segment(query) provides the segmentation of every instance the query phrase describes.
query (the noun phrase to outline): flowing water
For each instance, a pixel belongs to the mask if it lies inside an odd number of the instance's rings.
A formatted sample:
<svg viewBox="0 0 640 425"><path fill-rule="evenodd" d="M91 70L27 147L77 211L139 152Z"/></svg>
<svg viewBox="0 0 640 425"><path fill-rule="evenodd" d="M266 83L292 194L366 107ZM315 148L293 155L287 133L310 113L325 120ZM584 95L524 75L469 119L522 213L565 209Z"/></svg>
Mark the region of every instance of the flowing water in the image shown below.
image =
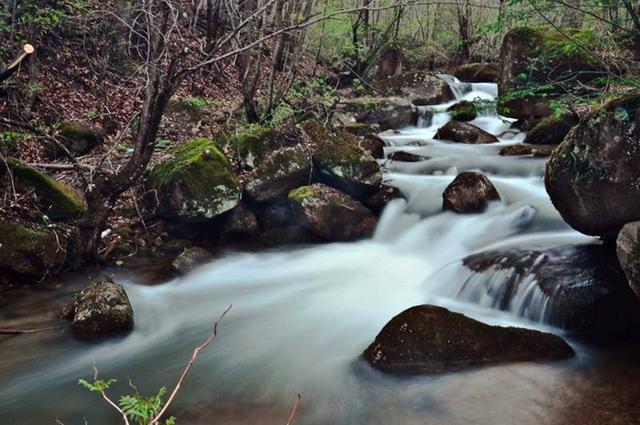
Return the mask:
<svg viewBox="0 0 640 425"><path fill-rule="evenodd" d="M463 425L640 423L640 370L637 360L640 348L629 343L611 347L588 346L569 339L579 355L573 360L555 363L519 363L427 377L400 378L384 375L371 369L358 357L390 318L414 304L435 303L494 324L540 328L563 334L543 323L547 298L532 285L523 285L503 312L494 310L492 291L462 285L469 275L460 260L469 254L496 249L549 247L596 242L567 228L552 206L542 184L545 159L502 157L497 154L503 146L523 141L524 135L508 131L511 123L489 108L472 123L500 137L499 145L461 145L432 139L437 129L449 120L445 105L424 108L420 126L385 135L386 153L401 150L425 156L424 162L408 163L384 161L386 180L402 190L407 200L395 200L387 207L372 240L253 253L229 252L183 278L160 277L161 284L147 285L139 267L127 270L109 270L126 286L135 312L136 328L128 337L95 344L77 342L66 332L53 332L0 339L0 424L49 424L59 419L66 424L116 424L118 420L97 397L76 385L77 378L90 378L95 363L102 376L120 378L113 394L128 392L127 377L144 393L175 382L195 346L209 334L213 320L230 304L234 305L213 346L204 352L186 382L174 410L183 424L284 424L296 393L304 396L296 424L459 424ZM491 178L502 197L481 214L459 215L442 211L442 191L463 170L480 170ZM0 312L1 323L19 325L26 310L30 324L47 321L55 307L69 298L71 291L86 281L86 275L64 277L64 290L53 284L7 304ZM494 84L465 84L445 75L458 99L494 99L498 92ZM502 285L498 275L493 286ZM142 268L156 269L152 263Z"/></svg>

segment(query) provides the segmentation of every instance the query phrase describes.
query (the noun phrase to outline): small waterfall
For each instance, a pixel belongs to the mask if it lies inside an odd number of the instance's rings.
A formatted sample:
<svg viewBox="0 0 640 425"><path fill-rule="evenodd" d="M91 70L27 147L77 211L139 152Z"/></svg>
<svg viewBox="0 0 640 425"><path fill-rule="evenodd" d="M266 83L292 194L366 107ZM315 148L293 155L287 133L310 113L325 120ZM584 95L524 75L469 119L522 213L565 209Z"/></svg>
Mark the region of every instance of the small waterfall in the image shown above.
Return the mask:
<svg viewBox="0 0 640 425"><path fill-rule="evenodd" d="M465 95L473 91L473 85L470 83L464 83L459 80L455 77L451 75L445 74L438 74L438 77L445 81L450 87L457 101L464 100Z"/></svg>

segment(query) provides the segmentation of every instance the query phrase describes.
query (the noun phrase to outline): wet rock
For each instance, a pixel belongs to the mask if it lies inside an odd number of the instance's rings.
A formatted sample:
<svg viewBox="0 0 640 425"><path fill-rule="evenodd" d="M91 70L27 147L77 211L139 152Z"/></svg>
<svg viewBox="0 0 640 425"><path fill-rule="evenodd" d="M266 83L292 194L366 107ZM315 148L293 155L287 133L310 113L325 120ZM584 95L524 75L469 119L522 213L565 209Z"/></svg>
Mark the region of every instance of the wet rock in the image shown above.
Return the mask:
<svg viewBox="0 0 640 425"><path fill-rule="evenodd" d="M81 124L75 123L62 123L59 127L58 137L68 151L75 156L80 156L86 154L96 147L102 144L104 140L103 134L91 128ZM48 147L48 154L55 158L64 156L63 150L53 145Z"/></svg>
<svg viewBox="0 0 640 425"><path fill-rule="evenodd" d="M489 202L500 199L499 194L489 179L481 173L475 172L464 172L459 174L449 186L445 190L443 194L443 208L458 213L475 213L485 211Z"/></svg>
<svg viewBox="0 0 640 425"><path fill-rule="evenodd" d="M58 236L52 231L33 228L14 222L0 220L0 275L2 271L30 278L40 278L54 274L62 268L66 258L66 240L60 232Z"/></svg>
<svg viewBox="0 0 640 425"><path fill-rule="evenodd" d="M259 226L257 216L242 203L241 203L232 210L226 226L225 233L232 236L250 236L255 234L259 231Z"/></svg>
<svg viewBox="0 0 640 425"><path fill-rule="evenodd" d="M377 191L363 199L362 202L366 207L379 216L381 214L388 203L395 199L403 197L403 196L399 189L393 186L383 184L378 191Z"/></svg>
<svg viewBox="0 0 640 425"><path fill-rule="evenodd" d="M531 149L532 153L534 157L542 158L547 157L549 157L557 147L557 145L528 145Z"/></svg>
<svg viewBox="0 0 640 425"><path fill-rule="evenodd" d="M384 151L385 143L380 138L376 137L370 137L358 141L359 146L365 151L369 153L372 157L376 159L380 159L384 158Z"/></svg>
<svg viewBox="0 0 640 425"><path fill-rule="evenodd" d="M545 250L530 250L514 249L485 252L467 257L463 260L464 266L477 273L461 284L474 292L474 299L491 298L493 307L501 310L512 311L534 320L541 320L552 325L589 336L612 338L619 336L640 335L640 303L629 286L625 275L617 260L614 247L607 245L569 245Z"/></svg>
<svg viewBox="0 0 640 425"><path fill-rule="evenodd" d="M454 73L454 76L463 82L476 83L497 83L499 76L499 65L494 63L472 63L463 65L457 68Z"/></svg>
<svg viewBox="0 0 640 425"><path fill-rule="evenodd" d="M451 120L465 122L474 120L478 115L478 109L474 103L469 101L461 101L449 107L446 111L451 115Z"/></svg>
<svg viewBox="0 0 640 425"><path fill-rule="evenodd" d="M302 225L307 231L324 240L331 241L350 241L369 237L373 234L376 224L376 218L371 212L359 202L336 190L323 184L312 184L314 185L300 187L290 192L289 198L296 221Z"/></svg>
<svg viewBox="0 0 640 425"><path fill-rule="evenodd" d="M38 203L43 212L51 219L63 221L78 218L86 209L82 196L74 189L68 185L55 179L22 162L14 159L8 159L7 163L11 171L16 188L20 192L33 192L37 197ZM3 165L0 169L0 177L2 177L5 168Z"/></svg>
<svg viewBox="0 0 640 425"><path fill-rule="evenodd" d="M419 162L425 160L429 158L403 151L396 151L391 153L388 157L391 161L410 162Z"/></svg>
<svg viewBox="0 0 640 425"><path fill-rule="evenodd" d="M622 227L627 223L640 220L640 168L638 164L640 157L640 95L635 94L623 97L613 101L586 116L579 125L573 128L553 153L546 166L545 182L547 191L554 205L565 221L575 229L585 234L614 239Z"/></svg>
<svg viewBox="0 0 640 425"><path fill-rule="evenodd" d="M312 156L315 169L322 181L354 197L361 197L378 189L382 181L382 176L378 162L367 152L360 148L354 136L347 133L332 133L316 121L307 121L300 125L302 130L311 141L313 148Z"/></svg>
<svg viewBox="0 0 640 425"><path fill-rule="evenodd" d="M436 139L453 141L453 142L469 144L486 144L497 143L498 139L491 134L471 124L457 121L451 121L438 130L435 136Z"/></svg>
<svg viewBox="0 0 640 425"><path fill-rule="evenodd" d="M398 96L408 100L414 105L419 106L443 104L452 100L455 98L448 84L437 76L422 72L409 72L382 80L377 83L378 89L389 96ZM400 128L398 127L388 127L391 128Z"/></svg>
<svg viewBox="0 0 640 425"><path fill-rule="evenodd" d="M209 251L199 247L191 247L183 250L183 251L172 263L173 268L181 274L186 274L193 270L200 265L209 261L214 257Z"/></svg>
<svg viewBox="0 0 640 425"><path fill-rule="evenodd" d="M575 355L573 349L561 338L555 335L521 328L490 326L444 308L430 305L421 305L406 310L395 317L383 328L374 341L364 352L364 358L375 368L387 373L410 374L430 374L448 372L465 368L512 362L559 360L569 358Z"/></svg>
<svg viewBox="0 0 640 425"><path fill-rule="evenodd" d="M342 102L339 106L348 112L355 113L356 122L377 125L383 131L390 129L397 129L417 124L418 114L416 108L407 99L399 97L364 97L349 100Z"/></svg>
<svg viewBox="0 0 640 425"><path fill-rule="evenodd" d="M258 202L265 202L279 198L286 198L287 194L293 189L309 182L311 171L311 159L302 146L290 147L280 149L274 152L258 165L254 171L247 179L245 186L245 190L251 199Z"/></svg>
<svg viewBox="0 0 640 425"><path fill-rule="evenodd" d="M556 48L546 46L559 46L566 41L566 35L573 37L585 35L574 29L563 28L561 32L546 26L526 26L512 29L505 35L501 50L500 61L500 77L498 82L499 90L502 96L506 96L501 103L502 114L516 118L543 117L551 115L552 111L547 104L558 93L561 88L548 84L556 81L589 82L605 74L595 59L589 55L578 49L567 55L555 55ZM510 98L509 93L521 89L530 84L535 84L541 87L549 87L546 91L536 96L530 96Z"/></svg>
<svg viewBox="0 0 640 425"><path fill-rule="evenodd" d="M574 112L564 114L559 117L553 116L546 117L537 125L528 132L524 142L529 144L540 145L556 145L561 143L572 128L579 123L579 118Z"/></svg>
<svg viewBox="0 0 640 425"><path fill-rule="evenodd" d="M617 257L623 270L628 280L629 285L636 295L640 298L640 221L636 222L628 223L621 229L617 239Z"/></svg>
<svg viewBox="0 0 640 425"><path fill-rule="evenodd" d="M530 146L519 143L517 144L506 146L500 150L500 156L525 156L530 155L534 152L531 146Z"/></svg>
<svg viewBox="0 0 640 425"><path fill-rule="evenodd" d="M132 330L134 323L133 312L127 294L122 286L103 276L76 295L72 303L63 310L63 316L72 322L71 327L74 336L80 339L96 339L126 333Z"/></svg>
<svg viewBox="0 0 640 425"><path fill-rule="evenodd" d="M212 219L232 209L238 204L241 194L240 184L227 159L211 140L204 138L198 138L173 151L172 158L164 161L156 166L151 173L151 186L157 192L159 203L157 212L160 217L167 219L188 222L200 222Z"/></svg>

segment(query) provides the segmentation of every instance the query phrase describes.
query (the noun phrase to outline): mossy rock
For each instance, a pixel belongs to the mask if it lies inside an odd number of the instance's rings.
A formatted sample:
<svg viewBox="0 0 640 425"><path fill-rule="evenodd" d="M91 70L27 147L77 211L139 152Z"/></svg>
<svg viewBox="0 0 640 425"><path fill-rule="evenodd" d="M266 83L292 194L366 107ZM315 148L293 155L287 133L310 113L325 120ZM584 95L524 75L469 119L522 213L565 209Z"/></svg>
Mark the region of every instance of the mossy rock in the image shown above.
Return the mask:
<svg viewBox="0 0 640 425"><path fill-rule="evenodd" d="M478 115L478 108L473 102L467 101L460 101L450 107L446 110L451 116L451 120L465 122L474 120Z"/></svg>
<svg viewBox="0 0 640 425"><path fill-rule="evenodd" d="M223 132L215 138L216 144L221 148L228 148L244 167L248 169L252 169L272 152L282 146L278 139L276 131L272 128L267 126L250 125L242 128L236 129L232 132Z"/></svg>
<svg viewBox="0 0 640 425"><path fill-rule="evenodd" d="M30 228L18 223L6 221L0 221L0 270L5 270L13 274L33 278L40 278L55 273L63 266L66 256L66 242L61 236L56 237L53 231Z"/></svg>
<svg viewBox="0 0 640 425"><path fill-rule="evenodd" d="M95 147L103 143L104 137L101 133L89 127L76 123L67 123L60 124L58 133L58 137L70 153L76 156L84 155L91 151ZM63 156L62 150L55 146L48 147L49 155L55 158Z"/></svg>
<svg viewBox="0 0 640 425"><path fill-rule="evenodd" d="M443 80L437 76L422 72L408 72L399 75L390 77L380 81L377 84L378 91L388 96L399 96L407 99L414 105L420 106L441 104L453 100L455 98L448 84Z"/></svg>
<svg viewBox="0 0 640 425"><path fill-rule="evenodd" d="M351 196L360 197L378 189L382 181L382 176L378 162L367 152L360 147L356 137L348 133L333 133L325 128L319 123L315 121L308 121L299 125L313 147L313 162L321 180Z"/></svg>
<svg viewBox="0 0 640 425"><path fill-rule="evenodd" d="M24 163L14 159L8 159L7 162L11 170L17 190L21 192L34 192L43 211L50 219L63 221L78 218L86 209L82 196L74 189L65 183L58 181L30 166Z"/></svg>
<svg viewBox="0 0 640 425"><path fill-rule="evenodd" d="M245 186L245 190L252 200L259 202L264 202L281 198L286 198L287 194L293 189L309 182L311 171L311 160L308 155L300 145L295 147L289 147L280 149L274 152L257 166L255 170L248 178Z"/></svg>
<svg viewBox="0 0 640 425"><path fill-rule="evenodd" d="M542 121L528 132L525 141L525 143L537 145L556 145L561 143L572 128L579 123L579 117L574 112L568 112L558 117L554 115L554 116L545 117Z"/></svg>
<svg viewBox="0 0 640 425"><path fill-rule="evenodd" d="M418 118L418 113L416 108L408 99L401 97L382 97L378 98L370 97L361 97L342 102L339 106L345 111L354 114L357 122L364 124L375 125L381 132L390 129L398 129L409 126L416 125Z"/></svg>
<svg viewBox="0 0 640 425"><path fill-rule="evenodd" d="M159 203L158 210L158 215L169 220L192 221L204 221L212 219L234 208L239 202L241 195L241 186L227 159L212 140L204 138L196 138L179 148L173 150L173 159L164 162L153 168L151 175L151 187L157 191Z"/></svg>
<svg viewBox="0 0 640 425"><path fill-rule="evenodd" d="M498 81L499 73L499 64L491 63L486 64L482 63L471 63L462 65L456 69L454 74L456 78L463 82L474 83L495 83Z"/></svg>

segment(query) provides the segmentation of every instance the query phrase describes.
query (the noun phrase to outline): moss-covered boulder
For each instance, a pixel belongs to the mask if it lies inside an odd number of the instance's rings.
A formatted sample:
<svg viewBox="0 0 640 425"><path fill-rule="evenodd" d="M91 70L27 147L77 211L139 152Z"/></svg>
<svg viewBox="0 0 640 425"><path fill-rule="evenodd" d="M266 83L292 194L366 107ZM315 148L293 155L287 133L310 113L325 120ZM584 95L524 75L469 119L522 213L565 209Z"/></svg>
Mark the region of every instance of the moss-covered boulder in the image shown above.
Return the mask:
<svg viewBox="0 0 640 425"><path fill-rule="evenodd" d="M157 193L159 203L157 211L159 216L167 219L191 222L206 221L214 218L234 208L238 203L241 197L241 186L225 155L221 152L212 140L204 138L196 138L172 152L172 157L154 167L150 178L151 186Z"/></svg>
<svg viewBox="0 0 640 425"><path fill-rule="evenodd" d="M42 230L28 227L18 223L0 220L0 270L13 274L33 278L41 278L59 271L66 259L66 246L65 239L60 235L56 235L52 230Z"/></svg>
<svg viewBox="0 0 640 425"><path fill-rule="evenodd" d="M418 113L416 107L409 102L406 98L396 97L363 97L344 101L338 106L346 112L354 114L356 121L361 123L377 125L381 131L392 129L398 129L409 126L416 125L418 118Z"/></svg>
<svg viewBox="0 0 640 425"><path fill-rule="evenodd" d="M103 143L104 139L103 134L96 130L82 124L76 123L66 122L59 125L58 138L70 153L76 156L84 155ZM51 145L48 149L49 155L55 158L63 156L63 151L59 148Z"/></svg>
<svg viewBox="0 0 640 425"><path fill-rule="evenodd" d="M493 135L485 131L478 127L468 123L456 121L450 121L438 130L434 139L447 140L458 143L473 144L489 144L499 142L499 140Z"/></svg>
<svg viewBox="0 0 640 425"><path fill-rule="evenodd" d="M562 33L549 26L525 26L512 29L505 35L501 50L499 88L502 98L500 104L502 113L517 118L542 117L552 114L551 109L546 106L549 99L560 92L561 88L552 82L565 81L573 84L590 82L604 74L597 60L570 42L564 34L584 44L588 44L591 33L563 27ZM523 97L517 93L520 89L526 89ZM532 88L538 92L534 95L530 94Z"/></svg>
<svg viewBox="0 0 640 425"><path fill-rule="evenodd" d="M83 199L79 192L63 182L58 181L30 166L20 161L8 158L7 163L12 174L16 188L19 192L32 192L36 195L38 203L43 213L53 220L59 220L63 221L78 218L86 209Z"/></svg>
<svg viewBox="0 0 640 425"><path fill-rule="evenodd" d="M627 223L640 220L640 143L640 94L634 94L617 99L592 112L582 119L579 125L573 128L552 154L546 166L545 185L551 200L566 222L575 229L585 234L614 239L622 227Z"/></svg>
<svg viewBox="0 0 640 425"><path fill-rule="evenodd" d="M451 119L455 121L460 121L465 122L474 120L478 115L478 109L476 105L472 102L468 101L461 101L449 107L446 111L451 115Z"/></svg>
<svg viewBox="0 0 640 425"><path fill-rule="evenodd" d="M245 169L252 169L263 160L272 152L287 145L278 136L277 132L272 127L255 125L251 125L244 127L238 128L231 132L224 132L217 136L216 141L219 147L226 147Z"/></svg>
<svg viewBox="0 0 640 425"><path fill-rule="evenodd" d="M552 334L526 329L511 327L491 326L438 306L423 305L410 308L399 314L386 324L374 341L365 351L363 355L372 367L387 373L408 374L435 374L472 367L511 362L558 360L574 357L575 351L561 338Z"/></svg>
<svg viewBox="0 0 640 425"><path fill-rule="evenodd" d="M454 74L456 78L463 82L476 83L495 83L498 81L500 68L498 64L494 63L471 63L462 65L455 70Z"/></svg>
<svg viewBox="0 0 640 425"><path fill-rule="evenodd" d="M331 241L349 241L369 237L373 234L376 224L376 218L369 210L357 201L342 193L337 190L323 184L312 184L314 185L300 187L290 192L288 197L296 220L304 229L322 240Z"/></svg>
<svg viewBox="0 0 640 425"><path fill-rule="evenodd" d="M325 128L318 121L306 121L299 126L313 148L312 156L315 169L321 180L351 196L360 197L374 191L379 188L382 181L382 176L378 162L367 152L360 147L355 136L344 132L334 133Z"/></svg>
<svg viewBox="0 0 640 425"><path fill-rule="evenodd" d="M492 183L487 177L480 173L476 172L464 172L459 174L443 193L443 208L457 213L474 213L483 212L487 207L489 202L499 200L500 196Z"/></svg>
<svg viewBox="0 0 640 425"><path fill-rule="evenodd" d="M247 179L245 186L246 192L252 200L259 202L265 202L279 198L286 198L289 192L295 188L309 183L311 172L311 160L310 155L306 152L302 146L283 148L276 151L259 163L254 171Z"/></svg>
<svg viewBox="0 0 640 425"><path fill-rule="evenodd" d="M538 145L556 145L561 143L572 128L579 123L579 118L575 113L571 112L556 116L555 115L546 117L537 125L528 132L524 142L529 144Z"/></svg>
<svg viewBox="0 0 640 425"><path fill-rule="evenodd" d="M409 72L390 77L380 81L377 84L378 91L383 93L388 96L398 96L409 100L413 105L420 106L441 104L451 101L455 98L448 84L443 80L437 76L422 72Z"/></svg>

